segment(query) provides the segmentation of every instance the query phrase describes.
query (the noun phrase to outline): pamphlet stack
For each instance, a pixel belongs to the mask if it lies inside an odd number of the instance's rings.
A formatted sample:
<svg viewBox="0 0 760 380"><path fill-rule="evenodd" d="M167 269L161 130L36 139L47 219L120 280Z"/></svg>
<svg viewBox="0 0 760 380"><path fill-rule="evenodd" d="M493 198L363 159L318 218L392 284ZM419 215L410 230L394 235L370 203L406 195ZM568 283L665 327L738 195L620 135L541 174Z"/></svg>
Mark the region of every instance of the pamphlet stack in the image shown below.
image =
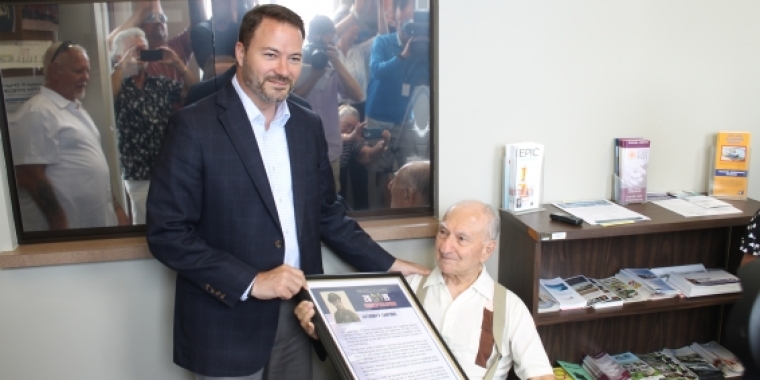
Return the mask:
<svg viewBox="0 0 760 380"><path fill-rule="evenodd" d="M711 170L709 177L709 194L716 197L731 199L746 199L748 188L748 176L750 160L750 138L751 136L749 132L727 132L723 131L717 133L716 142Z"/></svg>
<svg viewBox="0 0 760 380"><path fill-rule="evenodd" d="M544 150L544 145L533 142L523 142L506 145L504 185L503 190L503 208L514 213L520 213L540 210L542 202L542 193Z"/></svg>

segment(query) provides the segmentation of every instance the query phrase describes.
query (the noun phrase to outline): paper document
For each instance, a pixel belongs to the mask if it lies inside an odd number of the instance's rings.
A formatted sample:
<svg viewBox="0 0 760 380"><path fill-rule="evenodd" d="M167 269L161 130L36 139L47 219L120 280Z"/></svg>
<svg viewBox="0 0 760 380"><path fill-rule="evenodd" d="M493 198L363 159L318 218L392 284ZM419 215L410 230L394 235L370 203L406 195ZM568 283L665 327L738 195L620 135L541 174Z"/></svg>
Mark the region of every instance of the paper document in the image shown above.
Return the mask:
<svg viewBox="0 0 760 380"><path fill-rule="evenodd" d="M582 219L586 222L592 225L614 224L626 222L635 222L639 221L650 220L647 216L637 213L607 200L591 200L584 201L557 203L552 204L564 211Z"/></svg>
<svg viewBox="0 0 760 380"><path fill-rule="evenodd" d="M741 213L741 210L732 206L716 207L703 207L696 203L691 202L685 199L671 199L667 200L662 200L651 202L685 217L705 216L724 215L726 214Z"/></svg>

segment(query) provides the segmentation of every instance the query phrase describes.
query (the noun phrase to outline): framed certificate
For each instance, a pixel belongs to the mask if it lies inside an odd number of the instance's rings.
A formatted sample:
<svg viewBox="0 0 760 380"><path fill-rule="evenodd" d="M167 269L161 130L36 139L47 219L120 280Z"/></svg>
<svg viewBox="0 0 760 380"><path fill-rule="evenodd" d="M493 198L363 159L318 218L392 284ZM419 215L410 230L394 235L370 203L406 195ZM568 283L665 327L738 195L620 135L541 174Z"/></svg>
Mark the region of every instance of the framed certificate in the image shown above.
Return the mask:
<svg viewBox="0 0 760 380"><path fill-rule="evenodd" d="M404 379L466 379L466 376L425 312L401 273L372 273L366 274L307 276L308 290L301 290L301 297L313 302L315 306L314 322L317 333L331 358L336 369L343 379L377 379L381 378Z"/></svg>

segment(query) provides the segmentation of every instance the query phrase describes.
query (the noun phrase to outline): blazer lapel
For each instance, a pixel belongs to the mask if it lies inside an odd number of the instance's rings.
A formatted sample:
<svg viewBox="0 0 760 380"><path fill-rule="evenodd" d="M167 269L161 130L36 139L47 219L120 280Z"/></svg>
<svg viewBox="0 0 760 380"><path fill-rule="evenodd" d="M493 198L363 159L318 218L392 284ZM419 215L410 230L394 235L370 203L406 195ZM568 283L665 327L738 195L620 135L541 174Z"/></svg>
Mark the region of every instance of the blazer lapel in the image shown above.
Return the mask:
<svg viewBox="0 0 760 380"><path fill-rule="evenodd" d="M286 136L289 151L292 185L294 209L296 224L296 229L298 233L298 239L300 239L302 229L301 226L304 218L305 200L305 193L306 189L305 180L306 176L304 163L302 159L301 152L307 144L300 140L304 138L304 133L299 133L298 129L298 125L302 124L301 116L298 112L294 112L294 106L289 105L291 115L285 126Z"/></svg>
<svg viewBox="0 0 760 380"><path fill-rule="evenodd" d="M234 87L230 81L221 88L218 93L217 102L225 110L220 113L219 120L229 136L263 202L280 228L280 222L271 188L258 145L249 120L242 103Z"/></svg>

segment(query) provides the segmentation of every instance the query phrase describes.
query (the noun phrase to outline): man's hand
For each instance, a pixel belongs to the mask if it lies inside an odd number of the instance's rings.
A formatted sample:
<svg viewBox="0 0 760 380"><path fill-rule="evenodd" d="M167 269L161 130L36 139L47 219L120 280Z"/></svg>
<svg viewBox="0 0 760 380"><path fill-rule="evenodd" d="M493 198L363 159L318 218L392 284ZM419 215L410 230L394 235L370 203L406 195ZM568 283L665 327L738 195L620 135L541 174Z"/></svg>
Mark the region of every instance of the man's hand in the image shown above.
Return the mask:
<svg viewBox="0 0 760 380"><path fill-rule="evenodd" d="M259 272L255 279L251 292L252 296L259 299L272 299L276 298L285 299L289 299L298 294L301 289L306 287L306 282L305 277L302 271L284 264L269 271Z"/></svg>
<svg viewBox="0 0 760 380"><path fill-rule="evenodd" d="M328 46L324 47L324 51L328 58L328 60L333 67L338 66L336 65L342 64L338 51L336 47L332 45L326 45Z"/></svg>
<svg viewBox="0 0 760 380"><path fill-rule="evenodd" d="M387 272L401 272L405 276L412 274L428 275L431 271L427 268L418 264L403 260L397 258Z"/></svg>
<svg viewBox="0 0 760 380"><path fill-rule="evenodd" d="M366 121L360 123L355 127L353 131L348 134L345 140L345 141L349 142L358 141L364 141L363 134L364 130L366 126L367 122Z"/></svg>
<svg viewBox="0 0 760 380"><path fill-rule="evenodd" d="M165 46L161 46L156 49L163 51L163 59L157 62L161 64L174 67L178 72L182 72L184 69L184 63L179 57L171 48Z"/></svg>
<svg viewBox="0 0 760 380"><path fill-rule="evenodd" d="M319 339L315 331L315 327L311 320L315 314L314 306L312 302L306 301L301 301L297 306L294 311L301 325L301 326L310 337L316 340L320 340Z"/></svg>

